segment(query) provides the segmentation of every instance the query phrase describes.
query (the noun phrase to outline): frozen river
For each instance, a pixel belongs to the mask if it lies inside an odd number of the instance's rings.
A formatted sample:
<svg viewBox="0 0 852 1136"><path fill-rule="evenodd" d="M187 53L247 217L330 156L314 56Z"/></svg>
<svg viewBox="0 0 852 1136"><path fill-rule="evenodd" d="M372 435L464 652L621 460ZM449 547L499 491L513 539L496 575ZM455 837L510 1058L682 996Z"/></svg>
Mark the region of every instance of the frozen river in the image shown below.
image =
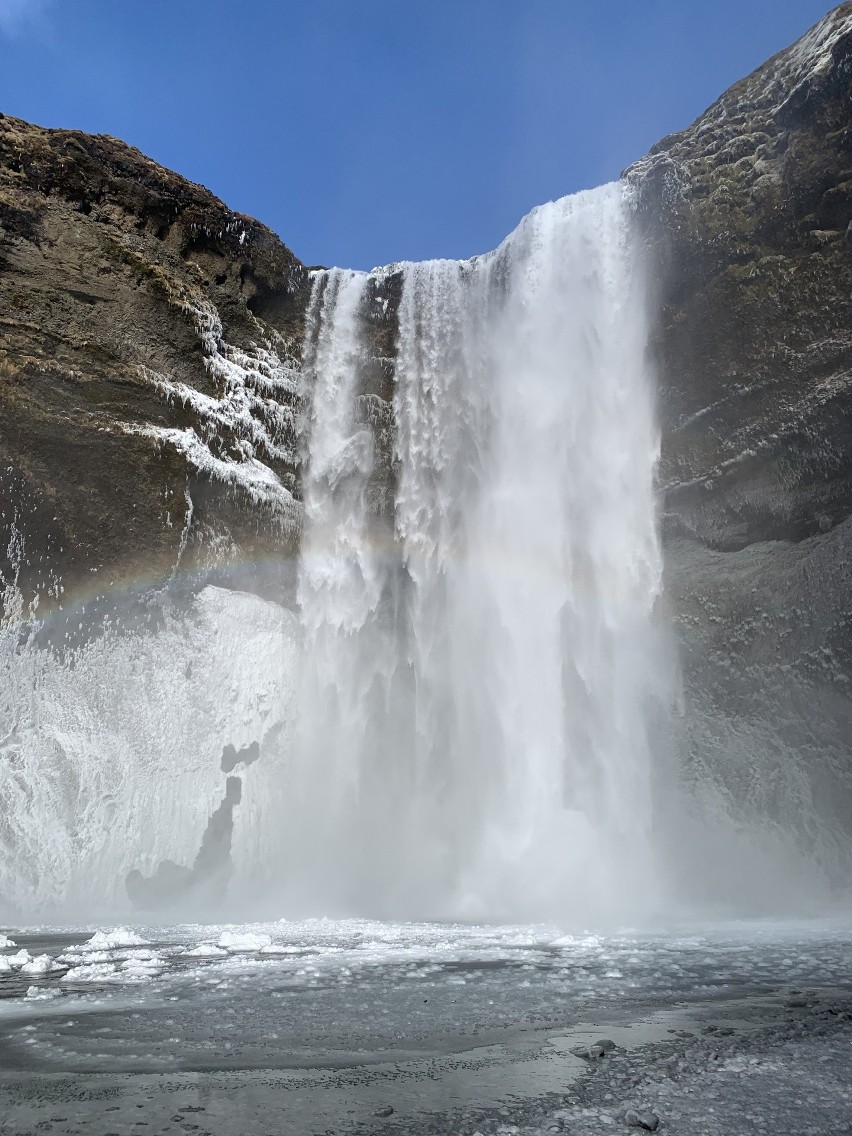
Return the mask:
<svg viewBox="0 0 852 1136"><path fill-rule="evenodd" d="M9 930L10 943L0 952L0 1132L21 1132L278 1132L469 1131L464 1116L510 1116L512 1109L565 1092L593 1064L569 1051L604 1036L617 1042L614 1068L639 1046L690 1037L746 1038L771 1024L777 1041L785 1021L796 1041L797 1018L823 1004L844 1024L852 935L843 926L748 925L659 934L567 935L554 926L486 926L313 920L243 925ZM847 1039L840 1057L852 1077Z"/></svg>

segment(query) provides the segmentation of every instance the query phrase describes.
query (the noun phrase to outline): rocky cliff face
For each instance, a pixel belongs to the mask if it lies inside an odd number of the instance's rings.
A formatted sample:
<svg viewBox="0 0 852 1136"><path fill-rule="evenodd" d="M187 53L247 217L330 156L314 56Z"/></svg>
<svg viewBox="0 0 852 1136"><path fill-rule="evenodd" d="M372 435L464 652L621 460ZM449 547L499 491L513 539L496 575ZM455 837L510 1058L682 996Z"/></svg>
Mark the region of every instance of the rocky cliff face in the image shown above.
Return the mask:
<svg viewBox="0 0 852 1136"><path fill-rule="evenodd" d="M295 421L299 400L298 360L306 283L304 268L268 229L114 139L37 127L0 115L0 587L8 614L93 599L139 583L156 583L180 573L242 571L249 588L278 591L286 585L286 555L298 539L299 513L293 499L297 472Z"/></svg>
<svg viewBox="0 0 852 1136"><path fill-rule="evenodd" d="M637 185L642 219L660 290L661 311L654 347L659 376L667 588L679 631L686 697L685 718L695 765L729 770L718 784L729 803L756 801L786 825L800 828L806 815L835 816L840 830L851 826L852 679L852 3L837 8L800 41L730 89L689 129L665 139L625 175ZM808 770L792 783L789 768Z"/></svg>

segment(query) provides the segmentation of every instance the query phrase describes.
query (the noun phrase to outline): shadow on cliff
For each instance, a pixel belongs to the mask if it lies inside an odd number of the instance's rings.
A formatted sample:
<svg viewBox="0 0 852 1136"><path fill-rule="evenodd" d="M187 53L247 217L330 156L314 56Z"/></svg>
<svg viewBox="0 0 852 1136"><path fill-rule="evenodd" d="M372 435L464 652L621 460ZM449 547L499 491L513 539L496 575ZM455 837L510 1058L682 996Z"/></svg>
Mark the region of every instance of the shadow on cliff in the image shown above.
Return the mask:
<svg viewBox="0 0 852 1136"><path fill-rule="evenodd" d="M178 907L195 911L200 907L207 908L224 900L232 872L231 849L235 810L242 798L242 785L240 777L228 775L224 799L210 817L197 855L191 869L167 859L160 862L154 874L146 878L137 868L126 876L126 890L131 903L140 910L161 912ZM235 755L234 746L227 746L223 754L223 769ZM246 763L256 759L257 754L253 752Z"/></svg>

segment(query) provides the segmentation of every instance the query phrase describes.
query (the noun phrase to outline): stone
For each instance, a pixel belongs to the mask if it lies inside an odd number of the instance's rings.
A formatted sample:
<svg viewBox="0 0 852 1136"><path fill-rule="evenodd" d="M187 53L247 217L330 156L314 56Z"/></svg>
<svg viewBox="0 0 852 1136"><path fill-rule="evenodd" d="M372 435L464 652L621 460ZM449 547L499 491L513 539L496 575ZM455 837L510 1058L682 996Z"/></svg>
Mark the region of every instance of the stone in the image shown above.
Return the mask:
<svg viewBox="0 0 852 1136"><path fill-rule="evenodd" d="M394 1114L394 1109L391 1105L386 1105L375 1110L374 1115L380 1118L387 1118Z"/></svg>
<svg viewBox="0 0 852 1136"><path fill-rule="evenodd" d="M605 1052L610 1052L617 1048L615 1043L610 1039L600 1039L594 1043L595 1045Z"/></svg>
<svg viewBox="0 0 852 1136"><path fill-rule="evenodd" d="M656 1131L659 1124L659 1117L654 1113L650 1111L641 1111L629 1110L625 1112L624 1119L626 1126L638 1127L648 1131Z"/></svg>

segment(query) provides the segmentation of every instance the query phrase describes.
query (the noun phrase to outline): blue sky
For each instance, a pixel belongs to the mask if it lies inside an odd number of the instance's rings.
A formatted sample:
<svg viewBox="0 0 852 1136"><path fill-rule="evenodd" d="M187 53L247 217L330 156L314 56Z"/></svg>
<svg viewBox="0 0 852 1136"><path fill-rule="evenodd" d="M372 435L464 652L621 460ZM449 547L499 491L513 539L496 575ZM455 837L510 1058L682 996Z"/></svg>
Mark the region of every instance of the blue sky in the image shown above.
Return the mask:
<svg viewBox="0 0 852 1136"><path fill-rule="evenodd" d="M666 134L687 125L730 84L803 33L832 6L822 0L491 0L0 0L0 110L38 123L117 135L272 227L305 262L366 268L393 260L467 256L494 247L535 204L609 180Z"/></svg>

